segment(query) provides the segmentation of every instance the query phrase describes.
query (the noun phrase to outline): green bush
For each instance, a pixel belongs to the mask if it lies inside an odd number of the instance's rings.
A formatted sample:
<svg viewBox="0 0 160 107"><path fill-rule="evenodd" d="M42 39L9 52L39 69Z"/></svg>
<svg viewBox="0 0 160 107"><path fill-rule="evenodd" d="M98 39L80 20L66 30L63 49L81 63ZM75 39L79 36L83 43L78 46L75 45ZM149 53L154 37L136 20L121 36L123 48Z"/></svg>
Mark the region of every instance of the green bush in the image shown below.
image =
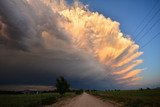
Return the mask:
<svg viewBox="0 0 160 107"><path fill-rule="evenodd" d="M75 94L78 95L82 94L83 92L83 90L76 90Z"/></svg>

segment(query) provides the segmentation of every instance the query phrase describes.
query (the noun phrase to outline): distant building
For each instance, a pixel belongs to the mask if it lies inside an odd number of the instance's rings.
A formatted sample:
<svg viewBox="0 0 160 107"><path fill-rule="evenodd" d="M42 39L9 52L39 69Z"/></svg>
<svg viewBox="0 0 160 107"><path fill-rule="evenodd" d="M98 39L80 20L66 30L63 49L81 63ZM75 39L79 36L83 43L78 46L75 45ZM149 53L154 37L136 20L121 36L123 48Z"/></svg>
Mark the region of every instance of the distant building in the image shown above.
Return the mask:
<svg viewBox="0 0 160 107"><path fill-rule="evenodd" d="M26 89L28 90L21 91L21 93L26 94L38 94L42 92L34 89Z"/></svg>

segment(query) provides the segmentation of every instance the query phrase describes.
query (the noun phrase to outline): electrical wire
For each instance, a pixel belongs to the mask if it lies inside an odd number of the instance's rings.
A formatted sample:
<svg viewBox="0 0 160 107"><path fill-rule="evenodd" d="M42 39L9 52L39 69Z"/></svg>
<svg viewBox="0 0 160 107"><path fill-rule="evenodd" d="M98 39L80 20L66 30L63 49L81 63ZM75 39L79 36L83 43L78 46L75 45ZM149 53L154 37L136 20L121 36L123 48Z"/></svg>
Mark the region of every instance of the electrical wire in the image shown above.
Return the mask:
<svg viewBox="0 0 160 107"><path fill-rule="evenodd" d="M148 13L143 19L141 22L140 24L139 22L139 24L136 28L134 32L137 32L137 31L142 24L143 24L146 19L150 14L156 6L158 4L159 0L157 0ZM136 33L134 33L134 34L135 34Z"/></svg>
<svg viewBox="0 0 160 107"><path fill-rule="evenodd" d="M143 49L144 48L151 43L155 38L156 40L156 36L157 38L159 34L160 36L160 32L158 33L145 44L140 48Z"/></svg>

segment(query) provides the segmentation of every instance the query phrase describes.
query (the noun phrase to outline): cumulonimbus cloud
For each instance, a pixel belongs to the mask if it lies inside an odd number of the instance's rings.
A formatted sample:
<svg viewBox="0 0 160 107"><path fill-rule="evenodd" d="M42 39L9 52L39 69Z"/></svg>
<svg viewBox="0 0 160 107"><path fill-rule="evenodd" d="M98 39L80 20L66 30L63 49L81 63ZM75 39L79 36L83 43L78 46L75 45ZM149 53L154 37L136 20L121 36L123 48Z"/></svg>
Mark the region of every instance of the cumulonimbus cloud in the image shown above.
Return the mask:
<svg viewBox="0 0 160 107"><path fill-rule="evenodd" d="M84 80L87 78L89 82L90 81L99 83L104 86L106 86L107 82L112 82L111 83L119 86L123 84L135 84L135 82L141 78L136 76L143 70L139 69L137 70L133 68L143 62L143 60L137 60L137 58L143 53L138 51L139 46L132 41L131 38L127 37L120 31L119 27L119 23L108 18L96 12L92 12L88 10L86 6L81 3L76 1L72 5L68 5L64 0L12 0L14 1L6 0L0 0L0 48L4 51L0 54L1 56L1 60L5 60L5 65L13 65L7 61L12 60L17 60L17 64L21 64L23 62L24 65L29 65L29 63L33 63L34 66L30 68L40 68L42 71L47 73L46 70L50 72L54 75L66 75L68 78ZM11 53L8 58L2 58L2 56L6 56L9 52ZM25 57L26 57L33 61L28 61ZM0 64L4 65L2 61ZM13 56L18 55L16 58Z"/></svg>

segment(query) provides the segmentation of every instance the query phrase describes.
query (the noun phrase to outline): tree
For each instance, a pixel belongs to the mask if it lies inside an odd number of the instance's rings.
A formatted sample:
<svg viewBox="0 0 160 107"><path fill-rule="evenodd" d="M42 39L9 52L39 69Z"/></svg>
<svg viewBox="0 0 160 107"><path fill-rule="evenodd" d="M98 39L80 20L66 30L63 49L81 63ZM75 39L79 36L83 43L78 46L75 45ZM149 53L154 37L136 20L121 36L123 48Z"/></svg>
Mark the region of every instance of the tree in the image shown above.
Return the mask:
<svg viewBox="0 0 160 107"><path fill-rule="evenodd" d="M60 76L62 77L57 78L56 82L56 86L57 90L59 93L60 94L62 95L68 91L69 91L70 86L68 82L66 82L68 81L63 78L65 77Z"/></svg>
<svg viewBox="0 0 160 107"><path fill-rule="evenodd" d="M148 87L145 89L150 90L150 88Z"/></svg>

